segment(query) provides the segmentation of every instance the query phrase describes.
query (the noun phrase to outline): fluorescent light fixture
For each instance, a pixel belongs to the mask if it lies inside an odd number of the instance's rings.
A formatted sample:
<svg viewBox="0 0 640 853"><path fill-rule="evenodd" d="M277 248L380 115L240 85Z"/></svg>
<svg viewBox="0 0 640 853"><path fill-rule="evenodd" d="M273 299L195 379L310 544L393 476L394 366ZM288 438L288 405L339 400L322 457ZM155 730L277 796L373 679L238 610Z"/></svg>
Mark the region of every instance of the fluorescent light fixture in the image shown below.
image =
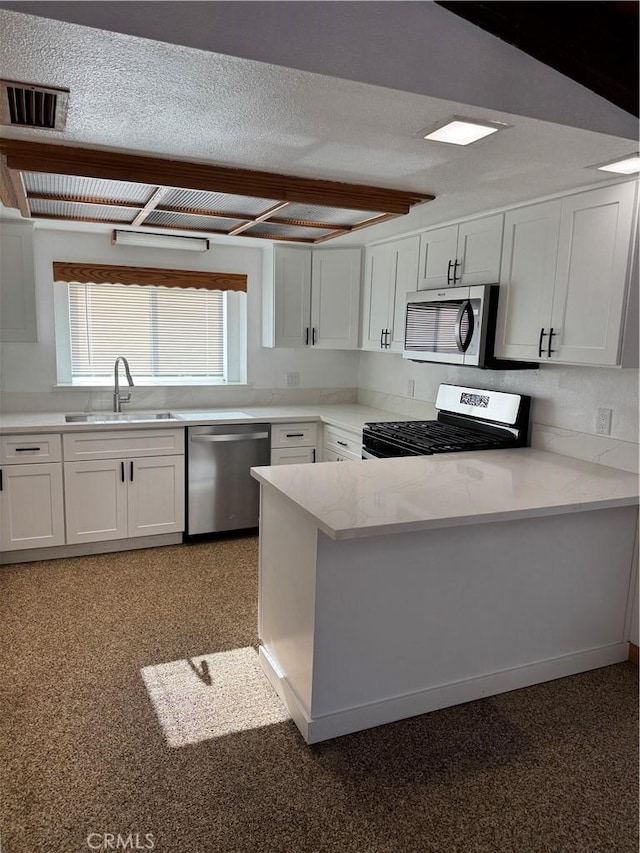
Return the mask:
<svg viewBox="0 0 640 853"><path fill-rule="evenodd" d="M640 153L634 151L634 153L592 166L586 167L608 172L626 175L632 174L640 172Z"/></svg>
<svg viewBox="0 0 640 853"><path fill-rule="evenodd" d="M468 145L494 133L513 126L500 122L476 119L454 115L454 116L421 131L419 135L426 140L458 145Z"/></svg>
<svg viewBox="0 0 640 853"><path fill-rule="evenodd" d="M208 239L204 238L130 231L113 230L111 241L112 245L118 244L154 248L195 251L203 252L208 250L210 246Z"/></svg>

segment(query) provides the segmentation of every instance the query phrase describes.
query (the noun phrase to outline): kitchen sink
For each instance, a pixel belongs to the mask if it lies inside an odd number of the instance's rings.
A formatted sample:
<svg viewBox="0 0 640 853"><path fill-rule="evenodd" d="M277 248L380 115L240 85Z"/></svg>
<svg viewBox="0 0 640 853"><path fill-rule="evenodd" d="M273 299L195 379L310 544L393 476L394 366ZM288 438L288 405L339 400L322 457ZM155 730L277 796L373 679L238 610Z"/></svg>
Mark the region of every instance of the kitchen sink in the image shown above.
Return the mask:
<svg viewBox="0 0 640 853"><path fill-rule="evenodd" d="M68 414L64 415L66 423L98 423L121 422L138 422L164 420L177 420L171 412L133 412L117 413L113 412L109 413L103 412Z"/></svg>

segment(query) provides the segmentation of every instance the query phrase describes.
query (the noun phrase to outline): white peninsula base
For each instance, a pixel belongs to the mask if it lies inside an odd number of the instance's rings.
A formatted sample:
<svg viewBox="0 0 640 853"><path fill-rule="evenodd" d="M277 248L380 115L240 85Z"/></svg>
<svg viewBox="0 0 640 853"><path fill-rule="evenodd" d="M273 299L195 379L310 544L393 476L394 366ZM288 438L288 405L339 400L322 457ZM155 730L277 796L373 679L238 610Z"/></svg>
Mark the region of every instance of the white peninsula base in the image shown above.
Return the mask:
<svg viewBox="0 0 640 853"><path fill-rule="evenodd" d="M308 744L414 715L626 660L631 580L637 516L636 506L622 506L414 531L334 539L321 530L311 514L261 477L259 633L261 665Z"/></svg>

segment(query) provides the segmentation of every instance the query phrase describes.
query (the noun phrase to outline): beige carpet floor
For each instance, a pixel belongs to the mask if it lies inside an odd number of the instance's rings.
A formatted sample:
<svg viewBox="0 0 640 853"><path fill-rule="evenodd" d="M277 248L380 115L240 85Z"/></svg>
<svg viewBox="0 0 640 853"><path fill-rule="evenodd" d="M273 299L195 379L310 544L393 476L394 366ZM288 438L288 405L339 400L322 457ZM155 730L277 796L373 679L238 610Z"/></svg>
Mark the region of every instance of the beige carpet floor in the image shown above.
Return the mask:
<svg viewBox="0 0 640 853"><path fill-rule="evenodd" d="M418 717L308 747L289 719L264 717L268 701L253 682L251 648L256 645L257 538L244 538L93 557L16 565L0 569L0 827L1 853L84 853L92 849L153 849L162 853L494 853L635 853L638 849L638 670L626 663ZM218 726L198 728L209 712L207 688L225 678L227 695ZM242 667L242 685L242 713L235 709L228 676Z"/></svg>

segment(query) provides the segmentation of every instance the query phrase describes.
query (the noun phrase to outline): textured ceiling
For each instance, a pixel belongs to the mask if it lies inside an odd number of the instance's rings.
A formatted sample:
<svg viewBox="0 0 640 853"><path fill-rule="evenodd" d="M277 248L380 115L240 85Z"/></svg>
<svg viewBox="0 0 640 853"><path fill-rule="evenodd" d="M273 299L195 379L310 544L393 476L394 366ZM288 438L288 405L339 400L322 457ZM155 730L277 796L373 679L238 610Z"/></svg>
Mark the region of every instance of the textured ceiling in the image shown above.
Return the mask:
<svg viewBox="0 0 640 853"><path fill-rule="evenodd" d="M419 206L401 220L372 227L362 234L338 238L335 243L368 241L468 214L606 180L584 167L628 153L634 144L626 139L444 100L90 28L0 9L0 67L5 78L70 88L67 129L62 133L2 127L3 135L9 138L111 149L309 177L434 193L437 200ZM467 148L424 142L418 131L455 113L507 122L514 126Z"/></svg>

